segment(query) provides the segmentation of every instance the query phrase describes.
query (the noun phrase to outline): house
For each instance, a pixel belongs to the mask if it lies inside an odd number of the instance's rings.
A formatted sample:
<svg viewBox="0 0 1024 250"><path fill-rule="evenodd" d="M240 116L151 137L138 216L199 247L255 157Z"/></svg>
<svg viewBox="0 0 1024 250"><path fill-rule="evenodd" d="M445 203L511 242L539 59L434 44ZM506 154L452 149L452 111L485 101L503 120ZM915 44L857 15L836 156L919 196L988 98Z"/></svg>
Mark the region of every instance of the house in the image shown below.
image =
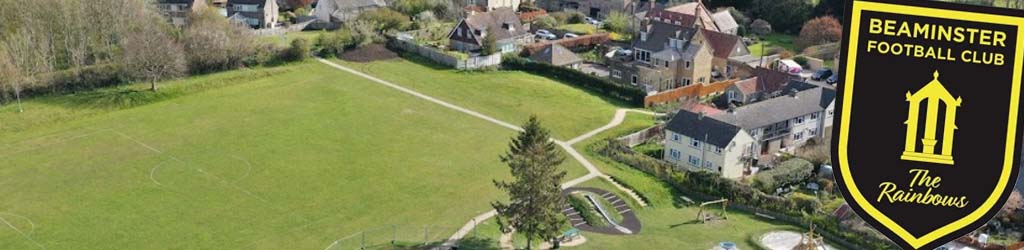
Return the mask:
<svg viewBox="0 0 1024 250"><path fill-rule="evenodd" d="M759 101L771 99L793 91L804 91L816 87L815 85L801 81L786 73L765 68L755 68L752 77L742 80L736 82L727 88L716 104L720 106L725 107L732 105L740 106Z"/></svg>
<svg viewBox="0 0 1024 250"><path fill-rule="evenodd" d="M713 16L703 4L701 1L697 1L678 5L659 10L653 10L648 12L648 17L659 21L679 23L677 25L697 27L714 31L721 32L721 31L715 22Z"/></svg>
<svg viewBox="0 0 1024 250"><path fill-rule="evenodd" d="M610 15L611 12L616 11L624 13L634 13L633 8L643 6L634 6L634 2L638 5L640 1L636 0L536 0L537 6L553 12L556 11L575 11L580 12L588 16L598 18L604 18Z"/></svg>
<svg viewBox="0 0 1024 250"><path fill-rule="evenodd" d="M247 25L255 29L273 28L277 28L279 9L275 0L228 0L227 5L227 14L230 19Z"/></svg>
<svg viewBox="0 0 1024 250"><path fill-rule="evenodd" d="M491 11L500 8L510 8L514 10L518 9L522 1L523 0L464 0L467 7L468 6L476 6L480 7L484 11Z"/></svg>
<svg viewBox="0 0 1024 250"><path fill-rule="evenodd" d="M713 52L712 69L712 76L717 80L723 80L732 78L737 76L738 67L743 67L742 62L730 62L734 58L742 57L750 55L750 51L742 41L741 37L731 34L713 31L706 29L702 30L704 40L711 48Z"/></svg>
<svg viewBox="0 0 1024 250"><path fill-rule="evenodd" d="M664 159L683 169L692 171L705 170L717 173L726 178L741 178L748 173L749 160L751 155L754 138L741 128L732 124L715 119L702 112L695 112L684 109L679 111L665 127L665 141Z"/></svg>
<svg viewBox="0 0 1024 250"><path fill-rule="evenodd" d="M681 26L665 22L653 21L641 27L640 35L632 41L633 56L629 57L619 57L609 61L611 80L627 86L634 86L649 92L659 92L695 84L712 84L713 51L703 39L703 32L696 28Z"/></svg>
<svg viewBox="0 0 1024 250"><path fill-rule="evenodd" d="M386 7L386 4L384 0L321 0L316 6L313 12L318 22L329 23L338 23L347 21L357 17L361 13L367 11Z"/></svg>
<svg viewBox="0 0 1024 250"><path fill-rule="evenodd" d="M752 152L762 155L771 155L781 150L786 151L799 147L812 138L822 138L830 131L833 122L834 104L836 94L834 90L821 87L815 87L801 91L797 88L790 88L786 94L772 98L729 109L725 112L710 116L717 120L731 124L741 128L754 138L755 143L751 146Z"/></svg>
<svg viewBox="0 0 1024 250"><path fill-rule="evenodd" d="M189 24L189 16L193 13L202 11L207 7L206 0L157 0L157 7L159 12L167 18L169 23L177 27L183 27Z"/></svg>
<svg viewBox="0 0 1024 250"><path fill-rule="evenodd" d="M522 24L517 14L510 8L500 8L487 12L479 12L462 19L450 32L448 36L450 47L458 51L469 52L478 52L483 44L484 38L488 36L494 36L497 48L503 53L507 53L516 52L522 44L533 43L533 37L529 32Z"/></svg>
<svg viewBox="0 0 1024 250"><path fill-rule="evenodd" d="M713 14L711 17L718 28L720 32L733 35L738 35L739 26L737 22L730 12L729 10L723 10Z"/></svg>
<svg viewBox="0 0 1024 250"><path fill-rule="evenodd" d="M582 61L577 55L568 49L556 43L552 43L545 46L544 48L530 56L531 60L550 64L552 65L574 69L579 69Z"/></svg>

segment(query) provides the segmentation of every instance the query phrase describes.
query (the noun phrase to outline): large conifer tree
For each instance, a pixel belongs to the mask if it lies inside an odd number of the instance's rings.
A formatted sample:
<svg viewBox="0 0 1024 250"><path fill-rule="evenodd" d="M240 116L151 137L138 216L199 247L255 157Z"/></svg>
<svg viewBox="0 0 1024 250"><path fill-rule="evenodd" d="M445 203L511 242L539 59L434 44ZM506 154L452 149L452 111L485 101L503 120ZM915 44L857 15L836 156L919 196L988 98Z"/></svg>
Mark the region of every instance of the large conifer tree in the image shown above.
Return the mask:
<svg viewBox="0 0 1024 250"><path fill-rule="evenodd" d="M528 247L532 247L533 239L545 240L554 238L560 234L559 227L564 222L561 212L564 201L560 194L561 190L560 185L566 173L558 167L565 160L556 144L550 140L549 131L541 127L540 123L535 116L531 116L529 120L523 127L524 131L520 132L511 142L509 151L500 159L509 166L514 179L512 182L494 181L495 185L500 189L506 191L509 197L509 204L496 201L491 204L498 211L498 221L504 232L509 232L513 229L527 237Z"/></svg>

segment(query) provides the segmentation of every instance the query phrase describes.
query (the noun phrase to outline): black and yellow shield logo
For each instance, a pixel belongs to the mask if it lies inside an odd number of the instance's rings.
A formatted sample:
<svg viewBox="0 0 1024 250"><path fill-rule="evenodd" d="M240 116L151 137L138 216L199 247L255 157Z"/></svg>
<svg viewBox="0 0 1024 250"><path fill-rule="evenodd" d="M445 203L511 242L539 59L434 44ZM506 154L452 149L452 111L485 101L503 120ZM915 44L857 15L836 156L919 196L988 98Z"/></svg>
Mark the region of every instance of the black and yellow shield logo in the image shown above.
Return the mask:
<svg viewBox="0 0 1024 250"><path fill-rule="evenodd" d="M849 203L859 215L902 247L908 249L932 249L982 226L998 211L1010 193L1018 173L1022 138L1019 128L1023 118L1020 114L1022 46L1024 39L1024 15L1017 11L966 6L936 2L872 0L868 1L853 1L847 5L847 18L837 102L833 144L833 159L837 181Z"/></svg>

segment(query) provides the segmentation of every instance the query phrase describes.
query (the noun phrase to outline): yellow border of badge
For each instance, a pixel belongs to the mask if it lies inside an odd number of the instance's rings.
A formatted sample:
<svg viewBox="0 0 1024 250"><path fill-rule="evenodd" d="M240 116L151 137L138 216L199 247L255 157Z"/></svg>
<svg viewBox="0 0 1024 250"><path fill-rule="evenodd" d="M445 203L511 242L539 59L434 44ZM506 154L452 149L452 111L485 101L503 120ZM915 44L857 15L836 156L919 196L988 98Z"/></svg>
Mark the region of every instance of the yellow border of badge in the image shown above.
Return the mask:
<svg viewBox="0 0 1024 250"><path fill-rule="evenodd" d="M992 195L985 200L981 207L962 218L927 234L919 238L912 235L902 227L880 212L867 201L857 188L850 174L847 154L848 132L853 95L855 63L847 63L841 119L838 156L841 163L842 177L854 199L866 212L878 220L915 248L919 248L927 244L966 226L977 220L993 207L1000 197L1001 192L1009 183L1008 179L1013 166L1013 162L1017 124L1018 107L1020 87L1021 65L1024 55L1024 46L1020 46L1024 39L1024 18L950 10L872 2L854 1L853 5L850 40L850 44L847 52L848 62L856 62L858 43L858 33L860 29L861 12L865 10L890 13L920 15L968 21L995 23L1008 25L1017 27L1017 46L1014 63L1014 77L1010 95L1008 127L1003 169L998 183Z"/></svg>

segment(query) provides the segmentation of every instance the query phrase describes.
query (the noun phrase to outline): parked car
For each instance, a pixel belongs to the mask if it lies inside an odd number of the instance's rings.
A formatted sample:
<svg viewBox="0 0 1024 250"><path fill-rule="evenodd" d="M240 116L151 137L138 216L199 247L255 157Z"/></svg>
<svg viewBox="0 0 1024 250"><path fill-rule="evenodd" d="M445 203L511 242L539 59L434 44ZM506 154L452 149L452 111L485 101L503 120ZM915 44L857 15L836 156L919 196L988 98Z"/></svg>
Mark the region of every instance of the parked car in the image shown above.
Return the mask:
<svg viewBox="0 0 1024 250"><path fill-rule="evenodd" d="M835 73L830 76L830 77L826 79L826 83L829 84L833 85L837 84L838 80L838 73Z"/></svg>
<svg viewBox="0 0 1024 250"><path fill-rule="evenodd" d="M814 80L819 81L827 79L833 75L833 71L831 69L827 68L823 68L818 70L813 74L812 73L811 79Z"/></svg>
<svg viewBox="0 0 1024 250"><path fill-rule="evenodd" d="M579 35L572 33L565 33L563 36L563 38L572 38L579 37Z"/></svg>
<svg viewBox="0 0 1024 250"><path fill-rule="evenodd" d="M629 57L633 55L633 51L629 49L620 49L615 51L617 56L622 56Z"/></svg>
<svg viewBox="0 0 1024 250"><path fill-rule="evenodd" d="M547 30L541 29L540 29L535 32L536 37L543 39L552 40L558 39L557 38L557 36L553 33Z"/></svg>
<svg viewBox="0 0 1024 250"><path fill-rule="evenodd" d="M601 26L603 23L600 21L594 18L588 17L586 17L585 20L586 23L597 26Z"/></svg>

